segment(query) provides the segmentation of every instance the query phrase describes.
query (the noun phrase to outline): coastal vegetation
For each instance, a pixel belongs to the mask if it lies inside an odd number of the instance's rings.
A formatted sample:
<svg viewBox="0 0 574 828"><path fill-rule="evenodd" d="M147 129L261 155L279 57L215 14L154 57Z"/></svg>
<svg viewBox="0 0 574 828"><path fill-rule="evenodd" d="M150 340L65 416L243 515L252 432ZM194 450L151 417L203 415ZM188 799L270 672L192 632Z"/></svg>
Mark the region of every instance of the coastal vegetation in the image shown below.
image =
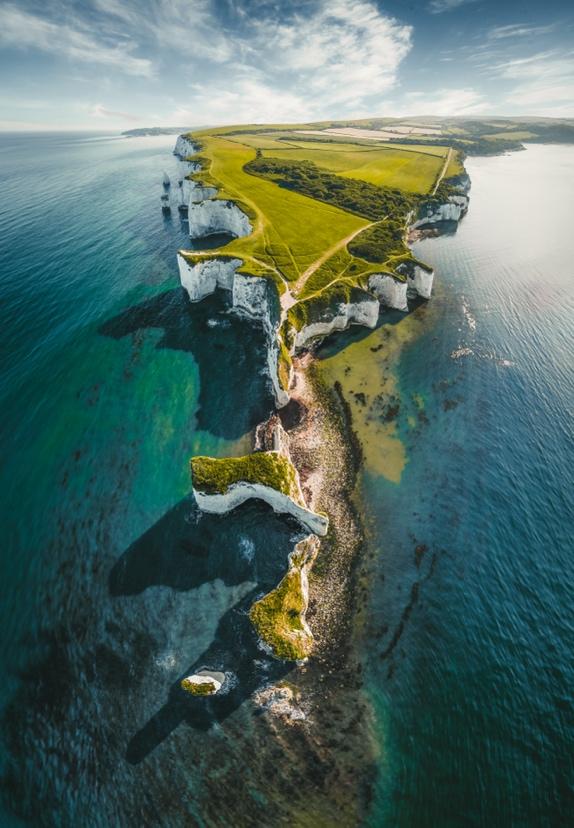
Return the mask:
<svg viewBox="0 0 574 828"><path fill-rule="evenodd" d="M288 660L299 660L309 656L312 646L313 638L302 619L306 606L302 585L302 574L299 567L291 567L277 587L252 605L249 616L260 638L270 647L277 658Z"/></svg>
<svg viewBox="0 0 574 828"><path fill-rule="evenodd" d="M389 213L405 217L407 213L415 204L415 200L400 190L378 186L369 182L330 173L319 169L314 161L305 160L297 161L259 156L244 167L247 172L272 180L282 187L295 191L318 201L323 202L359 216L373 220L379 220Z"/></svg>
<svg viewBox="0 0 574 828"><path fill-rule="evenodd" d="M206 681L198 682L188 678L186 678L181 681L181 686L183 690L191 695L198 696L208 696L212 695L216 692L217 688L214 681Z"/></svg>
<svg viewBox="0 0 574 828"><path fill-rule="evenodd" d="M349 252L354 256L375 263L384 263L392 256L398 256L409 253L404 241L405 231L404 221L390 217L387 221L379 223L365 229L365 231L351 241L348 246Z"/></svg>
<svg viewBox="0 0 574 828"><path fill-rule="evenodd" d="M230 486L242 482L266 486L290 497L298 497L297 473L292 463L286 456L274 451L261 451L242 457L218 458L199 456L193 457L191 461L191 469L193 485L196 490L206 494L225 494Z"/></svg>

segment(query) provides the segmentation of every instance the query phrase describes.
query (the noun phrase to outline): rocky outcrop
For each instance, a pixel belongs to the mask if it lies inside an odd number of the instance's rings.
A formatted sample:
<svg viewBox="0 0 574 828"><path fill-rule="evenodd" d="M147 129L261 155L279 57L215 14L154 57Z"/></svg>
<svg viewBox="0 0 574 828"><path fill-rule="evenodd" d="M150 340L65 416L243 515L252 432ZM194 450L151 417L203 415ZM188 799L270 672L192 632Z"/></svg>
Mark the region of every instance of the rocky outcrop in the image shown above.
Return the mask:
<svg viewBox="0 0 574 828"><path fill-rule="evenodd" d="M411 229L427 229L444 222L457 223L467 211L469 199L467 195L463 193L449 196L447 201L442 203L430 202L424 205L419 212L418 219L411 225Z"/></svg>
<svg viewBox="0 0 574 828"><path fill-rule="evenodd" d="M368 290L375 295L381 305L391 308L403 311L408 311L407 298L407 282L396 278L393 274L384 272L370 275L368 281Z"/></svg>
<svg viewBox="0 0 574 828"><path fill-rule="evenodd" d="M194 144L188 139L184 135L180 135L177 139L173 154L177 156L182 159L184 159L191 155L195 154L197 150Z"/></svg>
<svg viewBox="0 0 574 828"><path fill-rule="evenodd" d="M429 299L431 295L434 278L434 271L431 267L413 259L409 259L398 265L396 269L398 273L405 275L407 279L407 293L418 296L425 299Z"/></svg>
<svg viewBox="0 0 574 828"><path fill-rule="evenodd" d="M379 313L379 303L375 297L363 292L363 299L353 302L339 302L330 307L325 308L321 311L320 318L309 322L301 327L295 336L294 345L295 350L300 350L307 347L314 341L325 338L334 332L345 330L354 324L374 328L377 324Z"/></svg>
<svg viewBox="0 0 574 828"><path fill-rule="evenodd" d="M217 193L216 188L203 186L195 182L191 182L192 184L189 197L189 204L190 206L204 201L208 199L212 199Z"/></svg>
<svg viewBox="0 0 574 828"><path fill-rule="evenodd" d="M208 257L189 263L180 252L177 257L181 284L186 290L191 301L197 302L219 289L231 291L233 309L239 313L259 321L264 327L267 337L267 365L276 403L280 408L288 403L289 397L279 381L278 372L279 341L278 336L279 315L276 288L270 280L236 272L242 263L240 259L232 257Z"/></svg>
<svg viewBox="0 0 574 828"><path fill-rule="evenodd" d="M297 544L289 557L289 566L287 572L276 588L254 603L249 612L250 618L263 643L270 648L277 658L288 660L302 660L309 656L313 647L314 639L306 620L306 613L308 606L308 573L313 564L321 544L316 536L312 535Z"/></svg>
<svg viewBox="0 0 574 828"><path fill-rule="evenodd" d="M218 693L221 689L225 681L225 673L206 669L203 669L185 678L181 682L181 688L186 692L194 696L210 696Z"/></svg>
<svg viewBox="0 0 574 828"><path fill-rule="evenodd" d="M236 270L242 264L239 258L211 257L198 260L191 264L178 252L177 259L181 284L185 289L192 302L199 301L219 289L232 290Z"/></svg>
<svg viewBox="0 0 574 828"><path fill-rule="evenodd" d="M253 231L248 218L234 202L220 199L207 199L196 203L190 201L188 213L189 231L190 237L194 239L220 233L225 233L237 238L247 236Z"/></svg>
<svg viewBox="0 0 574 828"><path fill-rule="evenodd" d="M328 517L318 514L297 503L293 498L271 487L256 483L242 482L231 485L224 494L208 494L192 489L199 508L206 512L222 514L231 511L249 499L259 499L271 506L275 512L292 515L304 527L311 533L321 536L326 536L328 529Z"/></svg>

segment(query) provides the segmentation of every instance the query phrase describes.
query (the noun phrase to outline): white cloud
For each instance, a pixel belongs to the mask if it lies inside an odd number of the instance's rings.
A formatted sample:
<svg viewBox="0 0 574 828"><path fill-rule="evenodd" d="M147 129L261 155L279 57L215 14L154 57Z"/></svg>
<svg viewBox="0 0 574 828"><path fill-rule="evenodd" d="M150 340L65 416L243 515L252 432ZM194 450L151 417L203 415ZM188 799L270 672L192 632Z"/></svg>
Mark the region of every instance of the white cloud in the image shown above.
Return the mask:
<svg viewBox="0 0 574 828"><path fill-rule="evenodd" d="M574 77L574 55L555 51L547 51L525 57L502 62L493 67L495 74L505 78L523 80L521 79L534 80L556 78Z"/></svg>
<svg viewBox="0 0 574 828"><path fill-rule="evenodd" d="M231 87L218 89L208 85L194 95L191 106L177 108L170 117L172 123L205 124L261 123L286 122L311 119L314 113L300 97L288 91L275 89L256 79L239 79Z"/></svg>
<svg viewBox="0 0 574 828"><path fill-rule="evenodd" d="M266 69L266 74L273 73L288 79L290 87L302 102L302 108L329 111L336 106L357 106L366 98L382 95L395 85L399 66L411 48L412 28L382 14L373 3L362 0L324 0L311 17L302 18L298 16L286 22L280 23L268 21L255 22L253 48Z"/></svg>
<svg viewBox="0 0 574 828"><path fill-rule="evenodd" d="M574 56L570 53L564 53L557 51L540 52L526 57L502 62L493 67L495 77L517 82L507 96L508 103L529 113L552 116L574 116Z"/></svg>
<svg viewBox="0 0 574 828"><path fill-rule="evenodd" d="M118 111L108 109L101 104L95 104L91 109L90 114L94 117L99 118L119 120L123 122L142 123L144 119L141 117L135 114Z"/></svg>
<svg viewBox="0 0 574 828"><path fill-rule="evenodd" d="M118 42L111 45L104 43L87 30L64 24L55 23L33 14L20 10L15 5L0 5L0 45L21 48L33 48L47 53L64 56L72 60L108 66L131 75L148 77L152 76L153 68L150 60L136 57L132 54L133 48L128 42Z"/></svg>
<svg viewBox="0 0 574 828"><path fill-rule="evenodd" d="M221 63L231 59L234 55L233 43L216 17L212 0L147 0L144 6L140 0L93 0L95 7L108 20L108 24L125 24L125 32L131 36L153 42L158 46L170 50Z"/></svg>
<svg viewBox="0 0 574 828"><path fill-rule="evenodd" d="M171 115L178 122L217 124L248 122L276 122L316 120L326 117L360 115L368 111L367 100L376 108L381 106L383 96L396 85L399 66L410 50L412 29L381 13L374 4L365 0L321 0L310 16L293 15L284 20L254 19L249 22L249 34L234 51L234 57L218 67L215 74L200 75L188 85L191 93L187 102ZM191 69L184 73L191 79L199 74Z"/></svg>
<svg viewBox="0 0 574 828"><path fill-rule="evenodd" d="M541 26L536 26L525 24L511 24L492 28L488 33L488 39L495 40L520 37L541 35L549 33L555 30L556 26L552 24Z"/></svg>
<svg viewBox="0 0 574 828"><path fill-rule="evenodd" d="M439 14L451 11L459 7L477 1L475 0L431 0L428 6L428 10L433 14Z"/></svg>
<svg viewBox="0 0 574 828"><path fill-rule="evenodd" d="M433 94L418 92L407 93L403 97L400 104L391 105L388 113L397 116L414 115L453 116L483 113L490 110L491 106L481 93L471 88L461 88L457 89L446 88L438 90Z"/></svg>

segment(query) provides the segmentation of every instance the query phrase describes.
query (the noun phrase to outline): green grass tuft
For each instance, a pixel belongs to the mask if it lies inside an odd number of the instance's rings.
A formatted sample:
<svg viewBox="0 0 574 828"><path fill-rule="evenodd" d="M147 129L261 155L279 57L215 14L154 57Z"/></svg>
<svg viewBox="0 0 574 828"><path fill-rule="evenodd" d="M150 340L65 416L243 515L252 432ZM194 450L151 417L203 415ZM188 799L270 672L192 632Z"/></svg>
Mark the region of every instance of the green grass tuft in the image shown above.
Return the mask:
<svg viewBox="0 0 574 828"><path fill-rule="evenodd" d="M204 494L223 494L235 483L244 482L268 486L298 501L299 497L298 492L297 473L291 461L283 455L273 451L253 453L242 457L216 458L201 456L192 457L191 468L193 487Z"/></svg>
<svg viewBox="0 0 574 828"><path fill-rule="evenodd" d="M276 657L286 660L299 660L307 657L310 653L314 639L305 629L302 623L301 616L305 609L301 580L302 576L299 569L290 569L276 588L252 605L249 614L252 622L259 635L271 648Z"/></svg>

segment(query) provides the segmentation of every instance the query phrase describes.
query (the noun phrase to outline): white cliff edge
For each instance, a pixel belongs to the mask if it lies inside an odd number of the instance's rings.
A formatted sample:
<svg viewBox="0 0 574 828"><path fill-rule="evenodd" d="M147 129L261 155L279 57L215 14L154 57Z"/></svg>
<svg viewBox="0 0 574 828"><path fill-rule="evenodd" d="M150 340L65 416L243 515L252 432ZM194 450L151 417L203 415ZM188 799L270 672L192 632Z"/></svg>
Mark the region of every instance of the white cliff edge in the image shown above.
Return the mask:
<svg viewBox="0 0 574 828"><path fill-rule="evenodd" d="M203 511L220 514L229 512L248 500L253 498L262 500L270 505L276 512L289 514L296 518L310 533L320 536L326 536L328 529L328 518L314 512L296 503L291 497L263 484L245 482L241 481L230 486L224 494L208 494L192 489L199 508Z"/></svg>
<svg viewBox="0 0 574 828"><path fill-rule="evenodd" d="M173 154L177 156L181 159L184 159L191 155L195 154L197 150L194 144L188 139L184 135L180 135L177 139Z"/></svg>
<svg viewBox="0 0 574 828"><path fill-rule="evenodd" d="M294 344L296 350L305 348L315 339L328 337L332 332L345 330L354 324L365 326L372 329L376 326L379 314L379 301L373 297L372 299L366 299L353 303L339 303L330 311L324 313L324 319L315 321L303 327L296 334Z"/></svg>
<svg viewBox="0 0 574 828"><path fill-rule="evenodd" d="M197 202L190 200L188 213L189 231L190 238L195 239L219 233L227 233L237 238L247 236L253 231L248 218L234 202L220 199L206 199Z"/></svg>
<svg viewBox="0 0 574 828"><path fill-rule="evenodd" d="M275 289L274 285L267 279L236 273L237 269L242 264L242 260L237 258L206 258L191 265L179 252L177 258L181 284L186 290L191 301L196 302L213 293L218 289L231 291L233 308L239 313L260 321L263 325L268 338L267 365L277 406L282 407L289 402L289 395L281 386L278 376L277 367L279 344L275 319L272 294Z"/></svg>
<svg viewBox="0 0 574 828"><path fill-rule="evenodd" d="M407 282L398 280L391 273L375 273L370 276L368 280L368 290L375 295L379 303L387 307L402 311L408 311L407 298Z"/></svg>
<svg viewBox="0 0 574 828"><path fill-rule="evenodd" d="M441 204L429 204L423 208L423 214L411 225L411 229L421 229L428 228L442 222L459 222L468 210L469 198L467 194L462 192L459 194L449 196L447 201Z"/></svg>
<svg viewBox="0 0 574 828"><path fill-rule="evenodd" d="M422 298L429 299L431 296L434 279L434 271L430 266L424 265L413 260L406 260L397 266L397 272L406 276L406 283L407 295L417 295Z"/></svg>

